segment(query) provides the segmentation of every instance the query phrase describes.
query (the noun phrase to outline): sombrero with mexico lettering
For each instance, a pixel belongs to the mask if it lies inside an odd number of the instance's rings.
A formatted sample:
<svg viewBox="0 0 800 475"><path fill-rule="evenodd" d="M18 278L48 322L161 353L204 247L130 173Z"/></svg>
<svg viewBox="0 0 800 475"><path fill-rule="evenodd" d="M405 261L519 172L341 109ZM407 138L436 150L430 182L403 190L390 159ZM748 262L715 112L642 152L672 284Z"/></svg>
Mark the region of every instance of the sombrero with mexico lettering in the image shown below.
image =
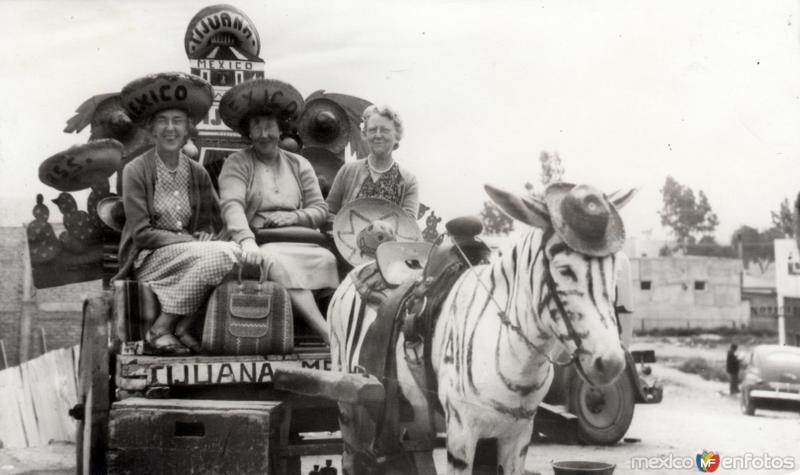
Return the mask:
<svg viewBox="0 0 800 475"><path fill-rule="evenodd" d="M292 123L296 121L304 108L304 100L299 91L289 84L275 79L256 79L239 84L229 89L220 100L219 110L220 116L225 124L230 128L245 137L249 136L249 118L261 115L274 115L278 120Z"/></svg>
<svg viewBox="0 0 800 475"><path fill-rule="evenodd" d="M168 72L149 75L132 81L123 88L120 94L121 103L131 119L140 126L145 124L148 119L156 113L168 109L176 109L183 110L196 123L204 119L213 102L213 88L208 82L197 76L179 72Z"/></svg>
<svg viewBox="0 0 800 475"><path fill-rule="evenodd" d="M336 154L344 150L349 140L349 120L346 112L338 103L326 98L319 98L308 102L298 121L298 132L305 146L312 146L325 148Z"/></svg>
<svg viewBox="0 0 800 475"><path fill-rule="evenodd" d="M63 192L70 192L82 190L90 187L95 183L106 180L118 170L122 160L123 152L123 145L115 139L100 139L72 147L56 154L43 161L39 167L39 178L41 182Z"/></svg>
<svg viewBox="0 0 800 475"><path fill-rule="evenodd" d="M623 222L614 205L602 192L588 185L577 185L566 183L555 183L546 188L544 199L555 231L571 249L586 255L601 257L612 254L622 249L625 241L625 231Z"/></svg>
<svg viewBox="0 0 800 475"><path fill-rule="evenodd" d="M378 246L383 243L392 241L405 242L415 242L421 240L421 233L416 222L405 213L398 205L386 200L375 198L361 198L348 203L336 214L333 225L333 234L335 245L340 253L351 265L356 266L369 260L375 259Z"/></svg>

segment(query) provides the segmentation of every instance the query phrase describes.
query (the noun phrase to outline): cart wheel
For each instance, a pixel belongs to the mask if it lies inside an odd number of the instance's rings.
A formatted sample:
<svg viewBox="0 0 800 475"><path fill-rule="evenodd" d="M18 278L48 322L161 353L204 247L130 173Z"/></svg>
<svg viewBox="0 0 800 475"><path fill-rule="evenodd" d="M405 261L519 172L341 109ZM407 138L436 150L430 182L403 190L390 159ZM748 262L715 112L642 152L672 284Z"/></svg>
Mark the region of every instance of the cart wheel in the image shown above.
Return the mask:
<svg viewBox="0 0 800 475"><path fill-rule="evenodd" d="M79 366L79 400L83 405L83 416L78 425L77 444L77 473L82 475L106 473L105 455L108 439L108 416L110 404L109 367L107 324L110 314L111 300L105 296L86 300L84 304Z"/></svg>
<svg viewBox="0 0 800 475"><path fill-rule="evenodd" d="M578 376L573 377L569 392L569 403L570 411L578 417L578 438L583 444L600 445L610 445L619 441L627 431L631 423L634 411L634 395L630 380L627 374L623 373L616 381L608 385L593 387Z"/></svg>
<svg viewBox="0 0 800 475"><path fill-rule="evenodd" d="M747 415L754 416L756 409L756 405L753 399L749 396L749 392L746 390L742 390L740 396L740 406L743 413Z"/></svg>

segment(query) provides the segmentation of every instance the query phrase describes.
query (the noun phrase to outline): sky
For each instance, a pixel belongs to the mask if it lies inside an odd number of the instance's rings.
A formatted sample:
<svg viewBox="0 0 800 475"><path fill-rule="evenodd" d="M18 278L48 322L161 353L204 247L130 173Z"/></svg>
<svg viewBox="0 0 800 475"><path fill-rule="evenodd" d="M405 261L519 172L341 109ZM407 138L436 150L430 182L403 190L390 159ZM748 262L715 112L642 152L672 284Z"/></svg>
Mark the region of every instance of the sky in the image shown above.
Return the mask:
<svg viewBox="0 0 800 475"><path fill-rule="evenodd" d="M484 183L522 193L525 181L539 185L540 151L558 152L564 164L566 181L591 184L605 191L636 187L639 195L622 212L629 235L669 236L659 222L660 190L667 175L706 194L720 221L716 239L726 243L737 226L770 227L770 212L800 191L800 40L798 0L525 1L303 1L233 1L258 27L267 76L292 83L305 97L318 89L354 95L394 106L404 119L405 135L394 157L418 177L422 201L446 218L478 213L486 197ZM94 94L118 91L131 80L156 71L189 70L182 42L189 20L206 4L195 1L38 1L4 0L0 7L6 26L0 32L4 46L0 51L0 226L15 226L31 221L36 192L52 200L59 192L38 182L37 167L47 157L88 139L88 128L80 135L62 133L66 121L83 101ZM51 221L60 221L56 206L51 206ZM78 194L79 202L85 209L85 194Z"/></svg>

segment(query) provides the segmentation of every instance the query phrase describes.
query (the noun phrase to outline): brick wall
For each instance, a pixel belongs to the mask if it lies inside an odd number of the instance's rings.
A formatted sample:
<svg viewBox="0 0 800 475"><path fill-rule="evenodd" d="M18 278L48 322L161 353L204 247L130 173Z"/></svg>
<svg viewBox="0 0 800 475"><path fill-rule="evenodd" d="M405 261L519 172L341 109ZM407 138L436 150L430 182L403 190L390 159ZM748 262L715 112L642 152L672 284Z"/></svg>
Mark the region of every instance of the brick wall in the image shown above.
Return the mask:
<svg viewBox="0 0 800 475"><path fill-rule="evenodd" d="M99 294L101 290L101 281L94 281L45 289L33 289L32 294L32 316L30 328L29 358L34 358L43 353L43 335L49 350L73 346L80 342L82 315L82 303L85 298ZM23 313L23 276L25 267L23 261L25 245L25 230L21 227L0 227L0 339L3 340L9 365L19 364L20 340L20 325Z"/></svg>

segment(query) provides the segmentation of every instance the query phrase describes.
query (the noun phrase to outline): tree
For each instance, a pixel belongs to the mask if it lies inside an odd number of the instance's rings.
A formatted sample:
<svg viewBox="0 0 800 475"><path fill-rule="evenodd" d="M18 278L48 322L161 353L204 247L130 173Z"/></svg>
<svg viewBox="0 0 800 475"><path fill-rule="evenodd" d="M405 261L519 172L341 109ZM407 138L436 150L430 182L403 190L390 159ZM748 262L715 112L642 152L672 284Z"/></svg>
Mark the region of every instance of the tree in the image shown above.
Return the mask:
<svg viewBox="0 0 800 475"><path fill-rule="evenodd" d="M784 200L780 203L778 211L770 211L771 219L773 224L773 228L779 233L782 238L789 238L794 237L794 225L793 211L789 204L788 198L784 198Z"/></svg>
<svg viewBox="0 0 800 475"><path fill-rule="evenodd" d="M672 177L668 176L662 189L663 206L659 214L663 226L670 228L677 238L679 245L684 246L695 243L698 235L709 235L714 231L719 223L717 215L713 212L707 197L703 191L699 191L696 196L692 189L679 183Z"/></svg>
<svg viewBox="0 0 800 475"><path fill-rule="evenodd" d="M541 181L544 188L551 184L562 181L565 171L560 157L557 152L551 153L543 151L540 153L541 171Z"/></svg>
<svg viewBox="0 0 800 475"><path fill-rule="evenodd" d="M774 240L784 236L775 227L762 231L747 225L742 225L734 231L731 237L731 245L737 249L742 259L744 265L747 266L752 262L758 264L762 272L765 270L769 263L774 261Z"/></svg>
<svg viewBox="0 0 800 475"><path fill-rule="evenodd" d="M485 234L496 235L507 234L513 230L513 219L508 216L496 205L490 201L484 201L484 207L480 214Z"/></svg>

